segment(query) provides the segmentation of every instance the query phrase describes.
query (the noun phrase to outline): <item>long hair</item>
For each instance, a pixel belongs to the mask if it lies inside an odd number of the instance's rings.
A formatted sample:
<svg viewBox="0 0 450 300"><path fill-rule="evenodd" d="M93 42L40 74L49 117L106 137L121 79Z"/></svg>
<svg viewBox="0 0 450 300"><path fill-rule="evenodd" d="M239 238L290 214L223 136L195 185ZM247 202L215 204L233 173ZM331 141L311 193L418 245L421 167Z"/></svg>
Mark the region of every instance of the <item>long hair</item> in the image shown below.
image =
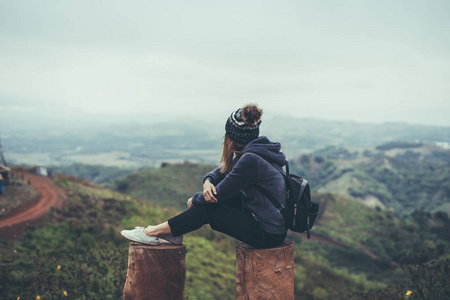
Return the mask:
<svg viewBox="0 0 450 300"><path fill-rule="evenodd" d="M223 144L223 148L221 161L222 167L220 171L221 173L225 174L229 172L230 172L234 165L239 159L242 155L243 153L242 151L246 145L240 144L230 139L227 134L225 134Z"/></svg>

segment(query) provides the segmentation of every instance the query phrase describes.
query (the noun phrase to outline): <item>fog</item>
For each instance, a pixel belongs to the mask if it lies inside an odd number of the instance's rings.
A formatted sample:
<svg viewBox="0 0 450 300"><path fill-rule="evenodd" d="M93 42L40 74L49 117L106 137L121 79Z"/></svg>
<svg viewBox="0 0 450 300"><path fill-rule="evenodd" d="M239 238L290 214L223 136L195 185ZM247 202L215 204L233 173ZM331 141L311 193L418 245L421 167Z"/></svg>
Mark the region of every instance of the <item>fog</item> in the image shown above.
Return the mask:
<svg viewBox="0 0 450 300"><path fill-rule="evenodd" d="M247 103L257 103L265 110L265 116L291 116L363 122L401 122L445 126L450 126L450 120L447 116L450 109L450 3L446 1L234 1L221 2L201 1L121 1L41 1L37 2L1 1L0 9L0 129L15 126L33 126L37 123L64 124L71 126L80 122L139 120L150 121L185 119L214 121L219 118L222 123L231 111Z"/></svg>

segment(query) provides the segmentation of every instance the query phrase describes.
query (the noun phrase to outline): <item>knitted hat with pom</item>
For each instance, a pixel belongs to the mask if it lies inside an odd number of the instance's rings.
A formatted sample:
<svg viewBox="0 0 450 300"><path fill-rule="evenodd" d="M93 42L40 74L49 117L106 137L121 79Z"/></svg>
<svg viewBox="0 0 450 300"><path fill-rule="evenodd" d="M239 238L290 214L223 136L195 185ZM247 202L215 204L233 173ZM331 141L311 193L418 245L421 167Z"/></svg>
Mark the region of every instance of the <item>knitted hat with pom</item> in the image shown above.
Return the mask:
<svg viewBox="0 0 450 300"><path fill-rule="evenodd" d="M259 137L259 127L261 123L262 110L255 105L250 104L245 106L234 111L228 119L225 126L226 133L230 139L240 144L246 144Z"/></svg>

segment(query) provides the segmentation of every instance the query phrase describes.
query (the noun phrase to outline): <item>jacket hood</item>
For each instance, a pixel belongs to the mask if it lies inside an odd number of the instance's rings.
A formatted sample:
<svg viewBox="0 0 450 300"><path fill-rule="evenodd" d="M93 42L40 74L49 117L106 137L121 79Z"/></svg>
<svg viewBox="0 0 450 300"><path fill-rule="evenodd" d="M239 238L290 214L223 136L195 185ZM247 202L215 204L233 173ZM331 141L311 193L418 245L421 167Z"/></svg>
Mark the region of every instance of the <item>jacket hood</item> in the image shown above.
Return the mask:
<svg viewBox="0 0 450 300"><path fill-rule="evenodd" d="M268 160L284 166L286 158L284 154L280 151L281 149L281 144L277 142L271 142L266 136L261 136L247 144L243 150L244 153L249 152L255 153Z"/></svg>

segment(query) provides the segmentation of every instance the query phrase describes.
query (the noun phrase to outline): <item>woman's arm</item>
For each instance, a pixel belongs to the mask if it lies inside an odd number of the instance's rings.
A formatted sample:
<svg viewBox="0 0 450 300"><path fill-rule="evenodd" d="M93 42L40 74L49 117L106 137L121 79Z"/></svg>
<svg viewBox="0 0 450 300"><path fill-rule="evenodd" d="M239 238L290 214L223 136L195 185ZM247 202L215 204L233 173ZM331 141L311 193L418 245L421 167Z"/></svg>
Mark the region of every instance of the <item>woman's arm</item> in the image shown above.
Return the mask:
<svg viewBox="0 0 450 300"><path fill-rule="evenodd" d="M219 183L224 179L226 175L220 172L221 168L222 167L218 167L207 174L205 176L203 179L203 196L206 202L214 203L217 202L215 195L217 195L215 185Z"/></svg>
<svg viewBox="0 0 450 300"><path fill-rule="evenodd" d="M222 167L218 167L205 175L203 179L203 183L205 183L206 180L209 180L212 184L216 185L222 181L225 177L226 175L220 172L221 168Z"/></svg>
<svg viewBox="0 0 450 300"><path fill-rule="evenodd" d="M256 159L256 155L252 154L243 155L233 168L229 174L225 176L223 180L219 181L221 182L215 186L216 192L215 198L217 199L217 202L221 202L231 198L237 194L241 191L247 186L257 182L258 176L258 171ZM196 205L198 204L203 205L208 203L202 193L197 193L199 194L194 195L192 202Z"/></svg>
<svg viewBox="0 0 450 300"><path fill-rule="evenodd" d="M215 195L217 195L217 192L215 186L208 180L210 179L206 179L203 185L203 196L205 200L205 201L215 203L213 202L217 202Z"/></svg>

